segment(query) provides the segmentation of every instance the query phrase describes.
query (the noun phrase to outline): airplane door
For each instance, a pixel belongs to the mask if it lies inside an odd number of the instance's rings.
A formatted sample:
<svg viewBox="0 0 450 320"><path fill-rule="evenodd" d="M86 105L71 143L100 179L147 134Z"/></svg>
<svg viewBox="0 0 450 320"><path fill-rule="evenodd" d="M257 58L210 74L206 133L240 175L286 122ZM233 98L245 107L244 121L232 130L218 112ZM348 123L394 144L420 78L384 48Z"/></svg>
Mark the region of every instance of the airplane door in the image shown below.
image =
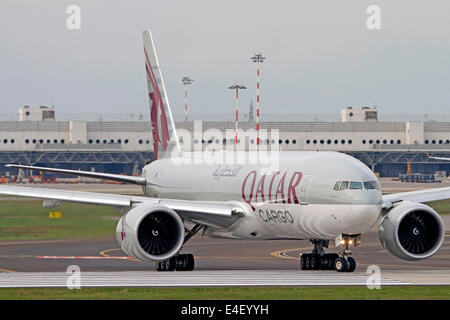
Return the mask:
<svg viewBox="0 0 450 320"><path fill-rule="evenodd" d="M311 183L313 179L313 175L307 175L303 177L302 182L300 189L300 204L303 205L307 205L308 203L308 196Z"/></svg>

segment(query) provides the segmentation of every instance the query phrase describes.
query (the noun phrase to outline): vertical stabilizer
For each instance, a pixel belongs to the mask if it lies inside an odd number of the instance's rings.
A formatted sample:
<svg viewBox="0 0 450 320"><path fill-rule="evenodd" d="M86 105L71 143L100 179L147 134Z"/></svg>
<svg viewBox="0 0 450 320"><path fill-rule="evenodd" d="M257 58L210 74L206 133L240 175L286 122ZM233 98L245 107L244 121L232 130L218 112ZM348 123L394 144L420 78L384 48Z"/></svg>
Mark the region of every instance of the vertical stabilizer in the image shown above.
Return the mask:
<svg viewBox="0 0 450 320"><path fill-rule="evenodd" d="M167 157L172 148L177 148L179 154L181 151L179 144L174 121L170 107L160 67L156 53L152 36L150 30L143 31L143 37L145 61L148 89L150 108L150 116L152 128L152 136L155 160L163 157Z"/></svg>

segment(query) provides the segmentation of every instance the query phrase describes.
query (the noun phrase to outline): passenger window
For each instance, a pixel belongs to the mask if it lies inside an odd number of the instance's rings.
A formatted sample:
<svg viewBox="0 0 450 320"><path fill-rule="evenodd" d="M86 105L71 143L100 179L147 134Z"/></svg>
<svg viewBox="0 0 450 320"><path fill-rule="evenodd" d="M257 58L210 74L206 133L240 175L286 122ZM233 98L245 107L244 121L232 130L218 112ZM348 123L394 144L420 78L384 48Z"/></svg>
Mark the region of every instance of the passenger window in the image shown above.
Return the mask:
<svg viewBox="0 0 450 320"><path fill-rule="evenodd" d="M362 189L363 187L362 183L360 182L356 182L352 181L351 183L350 181L350 189Z"/></svg>
<svg viewBox="0 0 450 320"><path fill-rule="evenodd" d="M375 189L375 188L372 183L371 181L366 181L368 182L364 182L364 188L368 190L371 190Z"/></svg>
<svg viewBox="0 0 450 320"><path fill-rule="evenodd" d="M340 187L340 190L348 189L349 183L348 181L343 181Z"/></svg>
<svg viewBox="0 0 450 320"><path fill-rule="evenodd" d="M339 189L340 183L342 182L338 181L337 181L334 186L333 190L338 191Z"/></svg>

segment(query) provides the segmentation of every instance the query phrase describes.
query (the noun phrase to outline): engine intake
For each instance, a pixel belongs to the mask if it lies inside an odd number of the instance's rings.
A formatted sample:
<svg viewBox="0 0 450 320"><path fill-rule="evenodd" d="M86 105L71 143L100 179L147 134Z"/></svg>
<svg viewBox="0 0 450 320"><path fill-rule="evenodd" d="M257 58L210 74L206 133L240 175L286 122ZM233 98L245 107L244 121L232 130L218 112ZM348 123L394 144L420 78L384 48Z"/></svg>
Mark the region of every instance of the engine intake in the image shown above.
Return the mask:
<svg viewBox="0 0 450 320"><path fill-rule="evenodd" d="M178 253L184 242L184 226L183 222L177 213L171 209L163 206L157 206L144 204L134 208L121 218L116 229L116 238L117 242L125 253L135 258L145 261L161 261L169 259Z"/></svg>
<svg viewBox="0 0 450 320"><path fill-rule="evenodd" d="M382 220L380 224L379 233L379 239L382 244L390 253L399 258L407 260L418 260L428 258L436 253L439 249L444 241L445 229L443 222L438 213L430 207L423 204L408 202L402 202L394 206Z"/></svg>
<svg viewBox="0 0 450 320"><path fill-rule="evenodd" d="M169 216L165 212L157 211L149 214L143 218L138 228L138 240L140 245L148 254L155 255L163 255L168 253L177 243L178 227L177 220Z"/></svg>

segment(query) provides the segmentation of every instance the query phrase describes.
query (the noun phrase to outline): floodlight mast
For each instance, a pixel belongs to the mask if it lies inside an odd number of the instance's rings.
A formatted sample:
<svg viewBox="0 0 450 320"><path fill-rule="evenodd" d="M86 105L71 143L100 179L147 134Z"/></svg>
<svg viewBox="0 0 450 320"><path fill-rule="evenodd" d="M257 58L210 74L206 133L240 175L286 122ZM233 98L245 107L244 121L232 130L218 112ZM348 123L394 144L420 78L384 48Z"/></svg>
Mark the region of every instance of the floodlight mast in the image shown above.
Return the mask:
<svg viewBox="0 0 450 320"><path fill-rule="evenodd" d="M258 147L260 143L259 140L259 128L260 108L260 80L259 82L260 74L260 63L264 62L266 58L261 55L263 54L259 53L251 57L251 60L256 63L257 63L257 83L256 87L257 95L257 101L256 114L257 112L256 121L257 141L257 145Z"/></svg>
<svg viewBox="0 0 450 320"><path fill-rule="evenodd" d="M239 89L248 89L244 86L235 84L227 88L232 89L234 89L236 93L236 109L235 128L235 142L236 146L238 142L238 118L239 120L238 113L238 109L239 93Z"/></svg>
<svg viewBox="0 0 450 320"><path fill-rule="evenodd" d="M184 76L182 79L182 83L184 84L185 88L184 102L185 106L185 122L188 122L188 109L187 105L188 97L188 86L192 84L194 80L187 76Z"/></svg>

